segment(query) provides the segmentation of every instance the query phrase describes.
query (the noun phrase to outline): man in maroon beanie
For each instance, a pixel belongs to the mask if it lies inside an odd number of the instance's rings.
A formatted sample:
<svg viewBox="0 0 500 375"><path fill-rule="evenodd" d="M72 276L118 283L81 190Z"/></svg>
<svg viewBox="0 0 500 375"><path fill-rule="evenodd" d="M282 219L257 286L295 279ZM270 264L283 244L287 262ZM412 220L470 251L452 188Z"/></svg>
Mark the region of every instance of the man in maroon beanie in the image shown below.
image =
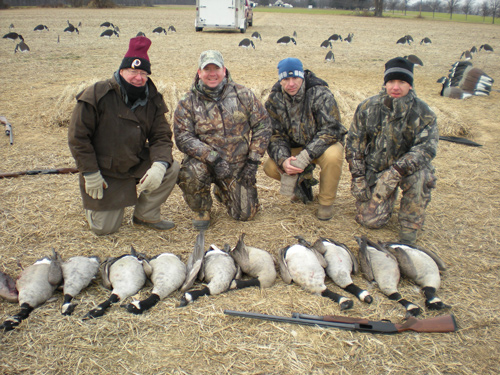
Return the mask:
<svg viewBox="0 0 500 375"><path fill-rule="evenodd" d="M174 228L174 222L160 219L161 204L166 201L176 183L179 167L172 155L172 130L164 115L168 110L163 98L149 77L151 73L151 64L147 53L152 41L143 36L130 39L129 48L118 69L110 79L96 83L76 96L77 101L71 120L68 134L69 146L80 173L80 188L86 217L92 231L98 235L103 235L116 232L122 223L125 207L134 206L133 223L158 230L168 230Z"/></svg>

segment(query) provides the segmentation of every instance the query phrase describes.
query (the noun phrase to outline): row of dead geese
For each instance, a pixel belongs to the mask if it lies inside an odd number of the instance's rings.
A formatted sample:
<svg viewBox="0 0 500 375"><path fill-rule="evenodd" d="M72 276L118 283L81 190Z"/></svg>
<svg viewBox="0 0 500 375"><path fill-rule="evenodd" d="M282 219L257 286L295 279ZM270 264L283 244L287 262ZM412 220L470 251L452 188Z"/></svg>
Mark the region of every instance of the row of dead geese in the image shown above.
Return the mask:
<svg viewBox="0 0 500 375"><path fill-rule="evenodd" d="M63 315L72 315L76 305L72 300L90 284L100 270L102 285L111 290L110 297L83 316L84 320L100 317L114 304L123 301L139 292L149 279L153 285L150 296L143 300L121 305L131 313L141 314L175 291L180 289L182 296L179 307L188 305L202 296L219 294L231 290L255 286L262 288L269 288L275 283L277 272L273 256L265 250L246 245L242 233L234 249L226 244L222 250L213 244L205 251L205 234L202 230L197 237L193 251L185 265L174 253L163 253L151 258L137 252L132 248L131 253L109 258L100 265L98 257L74 256L63 262L59 255L53 250L53 254L38 261L22 271L16 282L6 274L0 272L0 296L8 301L20 303L20 312L4 321L0 328L5 331L13 330L37 307L49 300L58 287L62 287L64 298L61 310ZM398 290L401 273L421 286L425 299L425 306L432 311L448 308L435 294L440 286L440 271L446 268L444 262L432 251L397 243L375 243L364 237L356 237L359 247L359 262L347 246L331 239L320 238L313 244L298 236L298 243L280 249L278 253L278 267L282 280L287 284L296 283L307 291L330 299L339 304L341 310L347 310L353 307L353 300L327 289L325 282L326 274L342 289L356 296L360 301L370 304L374 300L370 293L354 284L351 275L357 273L360 267L363 274L369 282L376 282L380 290L391 300L397 301L406 308L406 316L418 316L421 311L420 307L402 297ZM200 289L192 289L196 279L207 284Z"/></svg>

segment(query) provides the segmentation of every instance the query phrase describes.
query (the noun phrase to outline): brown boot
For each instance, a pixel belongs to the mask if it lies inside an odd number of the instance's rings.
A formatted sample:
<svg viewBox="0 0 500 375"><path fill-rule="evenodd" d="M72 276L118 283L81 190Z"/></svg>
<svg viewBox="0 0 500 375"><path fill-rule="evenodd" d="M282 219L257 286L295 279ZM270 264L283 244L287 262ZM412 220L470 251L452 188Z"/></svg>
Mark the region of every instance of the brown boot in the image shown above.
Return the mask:
<svg viewBox="0 0 500 375"><path fill-rule="evenodd" d="M317 212L317 218L320 220L325 220L323 221L329 220L333 217L334 211L333 204L331 205L320 205Z"/></svg>
<svg viewBox="0 0 500 375"><path fill-rule="evenodd" d="M399 241L404 244L410 245L414 245L416 244L417 234L417 230L405 228L404 228L400 230L399 235Z"/></svg>
<svg viewBox="0 0 500 375"><path fill-rule="evenodd" d="M198 230L206 230L209 228L210 224L210 213L207 211L201 211L199 212L195 212L194 218L193 221L193 227Z"/></svg>

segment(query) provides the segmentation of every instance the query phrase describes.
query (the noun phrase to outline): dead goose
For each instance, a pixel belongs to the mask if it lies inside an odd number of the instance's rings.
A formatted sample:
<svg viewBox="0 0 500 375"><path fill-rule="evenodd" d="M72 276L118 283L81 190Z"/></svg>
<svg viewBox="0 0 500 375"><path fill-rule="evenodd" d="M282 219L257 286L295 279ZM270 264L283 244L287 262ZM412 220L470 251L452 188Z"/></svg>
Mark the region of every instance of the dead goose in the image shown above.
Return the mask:
<svg viewBox="0 0 500 375"><path fill-rule="evenodd" d="M362 289L353 283L350 273L355 274L358 272L358 264L354 255L346 245L331 239L323 238L319 238L313 245L316 250L322 254L327 262L326 272L333 281L337 285L348 292L356 296L361 301L370 304L373 300L368 291Z"/></svg>
<svg viewBox="0 0 500 375"><path fill-rule="evenodd" d="M153 284L154 285L150 296L144 300L140 301L134 301L124 306L129 313L140 314L156 305L160 301L181 287L185 280L186 276L186 265L175 254L169 253L162 253L149 260L152 270L150 278Z"/></svg>
<svg viewBox="0 0 500 375"><path fill-rule="evenodd" d="M144 255L136 253L135 249L131 247L131 254L127 254L119 257L110 257L104 263L101 272L102 282L105 288L112 289L112 295L104 302L98 305L97 308L90 310L83 318L83 320L91 319L103 316L106 310L114 304L127 298L137 293L144 285L147 278L147 274L150 270L149 264Z"/></svg>
<svg viewBox="0 0 500 375"><path fill-rule="evenodd" d="M359 245L359 254L360 266L364 276L369 282L376 282L381 291L391 300L396 301L405 307L407 311L406 316L416 316L420 314L421 310L418 306L402 298L397 288L400 278L399 266L396 258L388 251L364 237L354 237Z"/></svg>
<svg viewBox="0 0 500 375"><path fill-rule="evenodd" d="M15 281L9 275L4 273L0 270L0 296L7 301L13 303L18 302L18 294Z"/></svg>
<svg viewBox="0 0 500 375"><path fill-rule="evenodd" d="M446 266L439 256L433 252L425 249L398 243L382 243L382 245L394 255L398 261L400 270L402 274L412 280L417 284L422 286L422 290L426 299L425 304L429 310L440 310L452 307L446 305L435 295L441 284L440 270L445 270Z"/></svg>
<svg viewBox="0 0 500 375"><path fill-rule="evenodd" d="M21 308L20 312L6 320L0 327L0 329L7 331L11 330L25 320L34 309L45 302L52 297L53 293L63 280L62 276L61 261L60 257L53 248L52 255L45 257L35 262L34 264L23 270L16 283L16 287L19 293L18 301Z"/></svg>
<svg viewBox="0 0 500 375"><path fill-rule="evenodd" d="M346 310L352 308L353 301L329 290L324 283L325 277L325 268L327 263L323 256L306 241L299 237L295 237L299 239L299 243L294 245L288 246L279 250L279 256L278 260L280 273L281 277L285 283L289 284L293 281L304 289L312 293L327 297L338 303L341 310Z"/></svg>
<svg viewBox="0 0 500 375"><path fill-rule="evenodd" d="M73 298L89 285L90 283L95 277L99 269L99 258L96 256L87 257L81 256L75 256L70 258L62 264L62 268L64 284L63 289L64 299L61 311L63 315L71 315L76 307L76 304L72 303Z"/></svg>
<svg viewBox="0 0 500 375"><path fill-rule="evenodd" d="M268 288L274 284L277 275L274 260L270 253L264 250L251 246L247 246L244 242L245 233L242 233L235 248L230 251L229 253L241 269L244 274L256 279L256 283L252 280L235 280L238 290L252 282L252 286L256 285L262 288Z"/></svg>

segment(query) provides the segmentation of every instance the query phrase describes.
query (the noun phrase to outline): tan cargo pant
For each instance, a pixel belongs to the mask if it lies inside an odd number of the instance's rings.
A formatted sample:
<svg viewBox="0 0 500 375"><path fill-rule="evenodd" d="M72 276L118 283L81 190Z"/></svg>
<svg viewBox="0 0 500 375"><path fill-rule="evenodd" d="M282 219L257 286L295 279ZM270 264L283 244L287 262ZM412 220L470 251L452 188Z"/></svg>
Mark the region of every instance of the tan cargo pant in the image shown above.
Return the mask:
<svg viewBox="0 0 500 375"><path fill-rule="evenodd" d="M180 167L178 162L174 161L171 166L167 169L166 173L159 188L149 193L141 192L134 210L134 216L142 221L151 222L157 222L161 220L161 206L167 199L171 193L176 183ZM124 208L121 209L104 211L84 210L86 218L92 231L98 235L104 235L113 233L117 231L121 225L124 215Z"/></svg>
<svg viewBox="0 0 500 375"><path fill-rule="evenodd" d="M344 158L344 149L341 143L337 142L328 148L321 156L316 159L312 160L312 162L320 166L320 178L318 200L320 205L324 205L329 206L333 204L337 194L337 191L342 171L342 166ZM264 164L263 168L266 175L279 181L281 178L277 164L269 157ZM304 148L291 148L292 157L298 155Z"/></svg>

